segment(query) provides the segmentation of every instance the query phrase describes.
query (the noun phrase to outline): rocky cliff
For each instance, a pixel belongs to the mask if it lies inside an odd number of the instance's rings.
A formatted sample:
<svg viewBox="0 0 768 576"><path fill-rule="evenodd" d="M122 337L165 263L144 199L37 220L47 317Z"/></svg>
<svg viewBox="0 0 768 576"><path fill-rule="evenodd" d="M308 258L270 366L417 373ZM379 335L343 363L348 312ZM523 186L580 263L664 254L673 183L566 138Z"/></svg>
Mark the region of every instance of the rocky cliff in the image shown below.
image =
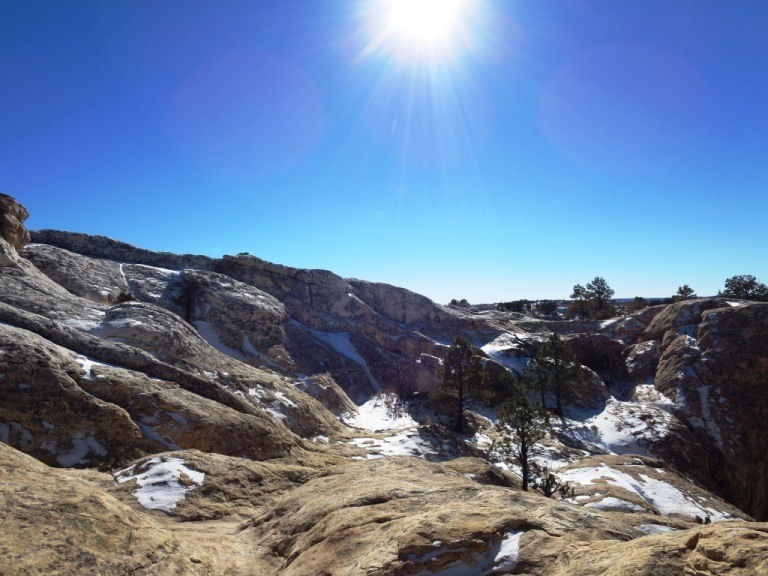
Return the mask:
<svg viewBox="0 0 768 576"><path fill-rule="evenodd" d="M445 307L402 288L340 277L328 271L291 269L244 254L214 258L151 252L107 238L55 231L26 232L27 211L9 196L0 196L0 526L0 573L197 574L586 574L768 574L768 527L749 518L768 519L765 421L768 374L768 305L708 298L653 308L602 323L543 320L494 310ZM442 354L455 336L466 336L483 354L492 373L518 373L551 332L559 333L574 348L583 376L541 457L574 491L560 501L521 491L516 466L494 450L493 406L468 415L471 433L455 436L427 401L396 399L432 389Z"/></svg>

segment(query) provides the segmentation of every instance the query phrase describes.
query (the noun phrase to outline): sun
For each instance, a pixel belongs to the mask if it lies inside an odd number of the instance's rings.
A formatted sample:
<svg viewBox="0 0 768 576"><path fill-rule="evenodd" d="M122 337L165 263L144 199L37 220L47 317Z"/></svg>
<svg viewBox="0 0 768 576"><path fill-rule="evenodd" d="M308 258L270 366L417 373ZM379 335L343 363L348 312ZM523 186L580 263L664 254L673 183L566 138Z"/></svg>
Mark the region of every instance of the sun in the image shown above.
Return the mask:
<svg viewBox="0 0 768 576"><path fill-rule="evenodd" d="M365 56L375 53L395 57L399 61L422 62L446 62L465 51L472 43L477 5L481 0L369 0L365 9L369 42L366 47Z"/></svg>
<svg viewBox="0 0 768 576"><path fill-rule="evenodd" d="M448 43L457 34L462 18L462 13L468 8L469 0L388 0L388 26L393 36L397 37L401 40L425 48L436 48Z"/></svg>

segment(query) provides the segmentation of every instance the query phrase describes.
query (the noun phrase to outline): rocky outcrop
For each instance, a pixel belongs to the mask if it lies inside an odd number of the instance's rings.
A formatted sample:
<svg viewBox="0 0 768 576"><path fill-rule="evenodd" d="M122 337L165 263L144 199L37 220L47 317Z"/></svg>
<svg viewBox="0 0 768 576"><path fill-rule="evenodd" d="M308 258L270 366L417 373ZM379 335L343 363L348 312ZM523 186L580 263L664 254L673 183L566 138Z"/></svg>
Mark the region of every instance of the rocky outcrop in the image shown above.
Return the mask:
<svg viewBox="0 0 768 576"><path fill-rule="evenodd" d="M212 270L214 259L205 256L189 255L178 255L166 252L157 252L140 248L108 237L71 232L51 230L30 231L31 242L55 246L79 254L93 258L112 260L116 262L143 264L149 266L174 270L189 268L200 270Z"/></svg>
<svg viewBox="0 0 768 576"><path fill-rule="evenodd" d="M671 306L657 315L641 337L642 342L633 349L628 358L631 371L639 379L654 377L654 387L672 403L676 417L687 426L686 434L669 435L663 446L658 446L659 454L681 470L692 474L709 488L757 518L768 519L768 487L760 480L768 468L764 447L768 441L761 424L768 415L764 386L768 380L768 304L754 302L728 303L719 299L684 301Z"/></svg>
<svg viewBox="0 0 768 576"><path fill-rule="evenodd" d="M139 510L123 503L109 493L108 488L113 482L110 475L91 472L78 473L50 468L0 442L0 521L4 535L0 547L0 573L18 575L45 574L99 574L107 576L119 576L132 573L186 575L200 575L226 572L226 562L219 561L211 544L186 538ZM228 548L224 535L215 541L219 552Z"/></svg>
<svg viewBox="0 0 768 576"><path fill-rule="evenodd" d="M126 297L131 293L119 263L113 261L90 258L57 247L39 244L29 244L21 250L20 255L32 263L49 278L75 295L100 304L114 304L122 297Z"/></svg>
<svg viewBox="0 0 768 576"><path fill-rule="evenodd" d="M13 198L5 194L0 194L0 236L11 246L17 251L30 241L30 235L24 225L24 223L29 216L28 211Z"/></svg>

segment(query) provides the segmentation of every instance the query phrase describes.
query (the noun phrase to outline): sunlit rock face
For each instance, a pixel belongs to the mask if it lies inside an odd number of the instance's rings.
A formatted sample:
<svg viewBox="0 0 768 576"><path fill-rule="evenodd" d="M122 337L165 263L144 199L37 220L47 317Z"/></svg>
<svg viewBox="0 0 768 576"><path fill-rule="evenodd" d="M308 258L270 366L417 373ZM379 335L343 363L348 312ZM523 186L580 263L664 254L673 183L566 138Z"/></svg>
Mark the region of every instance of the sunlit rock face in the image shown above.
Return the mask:
<svg viewBox="0 0 768 576"><path fill-rule="evenodd" d="M24 225L24 223L29 216L28 211L12 197L5 194L0 194L0 236L16 250L19 250L30 241L30 235Z"/></svg>

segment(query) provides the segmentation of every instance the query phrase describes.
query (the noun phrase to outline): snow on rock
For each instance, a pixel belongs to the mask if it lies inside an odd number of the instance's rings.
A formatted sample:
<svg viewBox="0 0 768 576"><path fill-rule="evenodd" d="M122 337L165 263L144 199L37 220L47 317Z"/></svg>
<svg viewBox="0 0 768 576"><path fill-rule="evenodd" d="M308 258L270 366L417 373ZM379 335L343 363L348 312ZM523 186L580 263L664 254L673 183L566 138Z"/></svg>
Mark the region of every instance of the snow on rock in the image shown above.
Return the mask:
<svg viewBox="0 0 768 576"><path fill-rule="evenodd" d="M635 529L648 534L660 534L664 533L678 530L679 529L670 526L655 524L642 524L634 527Z"/></svg>
<svg viewBox="0 0 768 576"><path fill-rule="evenodd" d="M87 465L91 462L87 457L91 452L98 456L106 456L108 453L102 444L97 441L93 433L86 434L84 433L77 433L71 440L72 448L70 451L58 454L56 458L59 464L63 467L70 467L78 465Z"/></svg>
<svg viewBox="0 0 768 576"><path fill-rule="evenodd" d="M396 430L416 426L417 423L412 416L398 405L398 397L393 394L378 394L357 408L357 413L346 413L341 416L343 422L349 426L371 430Z"/></svg>
<svg viewBox="0 0 768 576"><path fill-rule="evenodd" d="M85 372L84 378L87 380L96 380L100 378L104 378L104 376L97 376L92 373L92 366L108 366L110 365L99 362L87 357L82 355L78 355L75 359L76 362L81 365Z"/></svg>
<svg viewBox="0 0 768 576"><path fill-rule="evenodd" d="M324 332L312 329L302 325L294 320L293 322L297 324L314 335L318 339L328 344L341 355L348 358L361 366L374 389L378 391L380 386L377 380L373 375L366 361L360 354L350 339L350 332Z"/></svg>
<svg viewBox="0 0 768 576"><path fill-rule="evenodd" d="M138 487L132 493L141 505L148 509L162 510L169 513L175 508L177 503L185 498L185 494L203 484L205 473L188 467L186 461L180 458L154 457L141 464L132 466L117 473L114 478L119 485L131 480L135 480ZM136 471L137 467L141 472Z"/></svg>
<svg viewBox="0 0 768 576"><path fill-rule="evenodd" d="M591 452L600 453L650 455L649 448L657 440L666 436L674 418L668 411L673 404L666 398L660 401L661 405L620 401L615 398L611 398L606 401L604 409L600 413L587 417L575 411L570 412L572 417L558 433L570 438Z"/></svg>
<svg viewBox="0 0 768 576"><path fill-rule="evenodd" d="M422 434L417 428L410 428L392 436L377 439L371 438L357 438L349 442L369 452L367 459L375 459L387 456L413 456L428 459L433 459L438 456L439 452L427 434Z"/></svg>
<svg viewBox="0 0 768 576"><path fill-rule="evenodd" d="M519 553L520 539L525 531L512 531L504 535L502 539L485 552L472 553L467 562L458 560L436 569L428 568L419 572L414 576L490 576L498 574L508 574L517 567L519 560ZM432 544L437 549L419 557L412 555L408 559L416 563L429 566L432 562L437 563L441 557L447 554L465 553L466 549L443 547L441 542L437 541Z"/></svg>
<svg viewBox="0 0 768 576"><path fill-rule="evenodd" d="M202 338L213 348L226 355L241 361L246 361L246 358L242 352L234 349L224 344L212 324L206 321L199 320L192 323Z"/></svg>
<svg viewBox="0 0 768 576"><path fill-rule="evenodd" d="M583 506L587 508L592 508L605 511L634 512L644 512L645 508L636 504L614 497L606 497L601 500L587 503Z"/></svg>
<svg viewBox="0 0 768 576"><path fill-rule="evenodd" d="M520 342L519 337L512 333L504 333L491 342L485 345L481 348L487 355L520 376L529 361L529 356L522 356L511 353L520 351Z"/></svg>
<svg viewBox="0 0 768 576"><path fill-rule="evenodd" d="M298 405L289 398L282 392L275 390L266 390L259 388L249 388L248 395L258 399L260 406L278 420L286 421L290 417L286 413L287 409L294 408L298 408Z"/></svg>
<svg viewBox="0 0 768 576"><path fill-rule="evenodd" d="M574 485L585 486L602 483L606 483L616 486L636 495L645 502L657 510L661 515L668 516L676 515L692 519L697 516L701 518L709 517L713 521L718 521L733 518L731 514L717 510L695 500L691 495L683 493L680 489L667 482L656 478L652 478L645 474L638 474L637 477L602 464L594 467L570 469L559 474L566 481ZM588 505L592 508L617 510L613 505L619 505L618 498L606 497L598 502L592 502ZM625 507L623 511L631 511Z"/></svg>

